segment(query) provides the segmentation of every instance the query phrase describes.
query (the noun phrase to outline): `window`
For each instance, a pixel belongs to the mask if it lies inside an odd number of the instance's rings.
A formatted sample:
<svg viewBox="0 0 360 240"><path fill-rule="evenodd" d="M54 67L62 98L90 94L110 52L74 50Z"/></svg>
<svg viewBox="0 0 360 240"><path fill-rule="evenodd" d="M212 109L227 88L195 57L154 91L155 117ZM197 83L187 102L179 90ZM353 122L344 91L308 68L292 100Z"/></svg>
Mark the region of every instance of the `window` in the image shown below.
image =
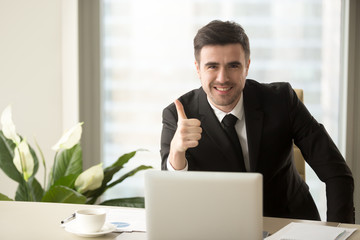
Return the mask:
<svg viewBox="0 0 360 240"><path fill-rule="evenodd" d="M214 19L231 20L241 23L250 38L251 56L251 63L248 77L261 82L287 81L295 88L303 88L305 104L319 122L323 123L335 142L339 144L339 130L338 126L339 112L339 91L341 83L339 79L340 49L340 0L305 0L301 1L285 0L272 1L262 0L176 0L172 1L162 0L153 1L145 0L102 0L102 6L102 77L103 157L105 165L109 164L121 154L141 148L149 150L138 154L128 165L128 170L140 164L152 165L156 168L160 168L160 153L161 115L164 108L182 94L201 85L195 71L192 41L198 29ZM143 192L142 173L138 174L124 182L118 189L110 189L106 196L112 197L142 196ZM317 178L310 168L307 172L307 182L318 205L322 219L326 219L325 187Z"/></svg>

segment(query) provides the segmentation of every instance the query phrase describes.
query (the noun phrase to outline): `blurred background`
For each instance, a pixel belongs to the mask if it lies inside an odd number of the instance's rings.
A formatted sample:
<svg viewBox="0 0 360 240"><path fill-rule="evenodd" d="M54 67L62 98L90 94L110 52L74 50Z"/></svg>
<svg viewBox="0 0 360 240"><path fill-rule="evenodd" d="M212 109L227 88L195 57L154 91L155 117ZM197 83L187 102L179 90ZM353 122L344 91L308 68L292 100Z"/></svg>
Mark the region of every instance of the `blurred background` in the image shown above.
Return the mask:
<svg viewBox="0 0 360 240"><path fill-rule="evenodd" d="M103 160L108 165L121 153L144 147L150 151L137 155L137 161L129 164L148 163L160 169L159 146L161 129L162 109L184 93L200 86L195 69L192 41L198 29L215 19L235 21L243 26L249 37L251 50L251 63L248 77L261 82L290 82L294 88L304 89L305 104L317 120L325 125L335 142L339 145L339 127L340 61L340 42L341 2L336 0L277 1L257 0L177 0L173 1L161 0L154 1L142 0L102 0L101 6L102 93L103 139ZM311 169L307 168L307 181L322 213L325 218L326 203L324 186L313 173ZM107 194L110 199L121 193L128 196L143 194L141 173L128 181L126 190L123 185L110 190Z"/></svg>
<svg viewBox="0 0 360 240"><path fill-rule="evenodd" d="M360 136L359 121L359 90L359 29L360 4L354 0L149 0L0 0L0 112L11 103L13 111L13 119L19 133L26 136L31 145L37 140L44 153L48 168L52 166L54 153L51 149L65 130L84 120L82 142L85 169L99 162L108 166L122 154L139 149L148 149L137 154L119 175L141 164L160 169L160 137L162 125L162 110L181 95L201 85L195 70L192 41L198 29L214 19L235 21L242 25L249 36L251 51L251 63L248 77L261 82L290 82L293 87L304 89L304 103L316 119L323 124L347 160L354 173L356 184L359 180L358 166ZM143 173L140 172L106 193L104 199L138 196L143 196ZM322 219L326 220L326 202L324 185L308 167L305 178L320 211ZM0 192L10 197L14 196L17 185L0 170ZM43 179L44 169L40 167L37 179Z"/></svg>

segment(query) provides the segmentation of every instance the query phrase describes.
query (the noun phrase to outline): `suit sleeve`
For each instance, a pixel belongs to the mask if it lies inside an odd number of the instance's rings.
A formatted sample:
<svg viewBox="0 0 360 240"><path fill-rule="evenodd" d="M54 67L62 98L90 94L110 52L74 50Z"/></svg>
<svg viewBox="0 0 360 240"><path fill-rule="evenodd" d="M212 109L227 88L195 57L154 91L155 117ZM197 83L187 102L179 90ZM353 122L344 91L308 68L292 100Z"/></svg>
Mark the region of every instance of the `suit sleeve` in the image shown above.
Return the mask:
<svg viewBox="0 0 360 240"><path fill-rule="evenodd" d="M350 223L354 223L354 206L353 201L354 183L352 174L343 157L323 126L314 119L301 101L297 97L289 84L289 97L290 119L292 127L294 142L298 146L307 162L315 172L321 181L323 181L326 185L327 207L327 221Z"/></svg>
<svg viewBox="0 0 360 240"><path fill-rule="evenodd" d="M169 155L170 149L170 144L173 137L176 131L177 127L177 115L176 111L175 106L176 105L172 104L163 110L162 118L162 122L163 126L162 125L161 142L161 147L160 151L161 159L161 169L164 170L168 170L167 167L167 160Z"/></svg>

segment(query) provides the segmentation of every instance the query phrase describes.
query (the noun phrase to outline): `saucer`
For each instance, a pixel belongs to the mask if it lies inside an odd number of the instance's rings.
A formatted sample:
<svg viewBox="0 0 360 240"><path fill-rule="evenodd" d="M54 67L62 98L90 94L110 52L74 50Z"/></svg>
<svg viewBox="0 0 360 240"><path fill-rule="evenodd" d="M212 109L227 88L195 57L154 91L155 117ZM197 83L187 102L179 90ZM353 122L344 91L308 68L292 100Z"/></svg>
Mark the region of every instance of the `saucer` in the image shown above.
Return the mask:
<svg viewBox="0 0 360 240"><path fill-rule="evenodd" d="M84 232L79 231L76 227L76 224L70 224L65 227L65 229L66 231L82 237L96 237L101 236L114 231L115 229L116 231L116 226L112 224L108 223L105 223L101 230L97 232L90 233Z"/></svg>

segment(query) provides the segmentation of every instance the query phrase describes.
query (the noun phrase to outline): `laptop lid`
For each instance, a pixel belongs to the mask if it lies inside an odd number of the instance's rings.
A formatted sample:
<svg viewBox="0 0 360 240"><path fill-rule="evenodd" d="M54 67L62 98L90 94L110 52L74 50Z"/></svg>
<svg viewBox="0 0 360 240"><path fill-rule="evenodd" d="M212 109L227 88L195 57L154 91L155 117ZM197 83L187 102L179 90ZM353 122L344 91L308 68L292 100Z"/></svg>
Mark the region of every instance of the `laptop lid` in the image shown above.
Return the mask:
<svg viewBox="0 0 360 240"><path fill-rule="evenodd" d="M145 203L147 234L148 240L183 240L187 239L200 240L224 239L228 240L235 239L258 240L263 239L262 184L262 175L257 173L234 173L212 172L198 172L190 171L182 172L149 170L145 172Z"/></svg>

